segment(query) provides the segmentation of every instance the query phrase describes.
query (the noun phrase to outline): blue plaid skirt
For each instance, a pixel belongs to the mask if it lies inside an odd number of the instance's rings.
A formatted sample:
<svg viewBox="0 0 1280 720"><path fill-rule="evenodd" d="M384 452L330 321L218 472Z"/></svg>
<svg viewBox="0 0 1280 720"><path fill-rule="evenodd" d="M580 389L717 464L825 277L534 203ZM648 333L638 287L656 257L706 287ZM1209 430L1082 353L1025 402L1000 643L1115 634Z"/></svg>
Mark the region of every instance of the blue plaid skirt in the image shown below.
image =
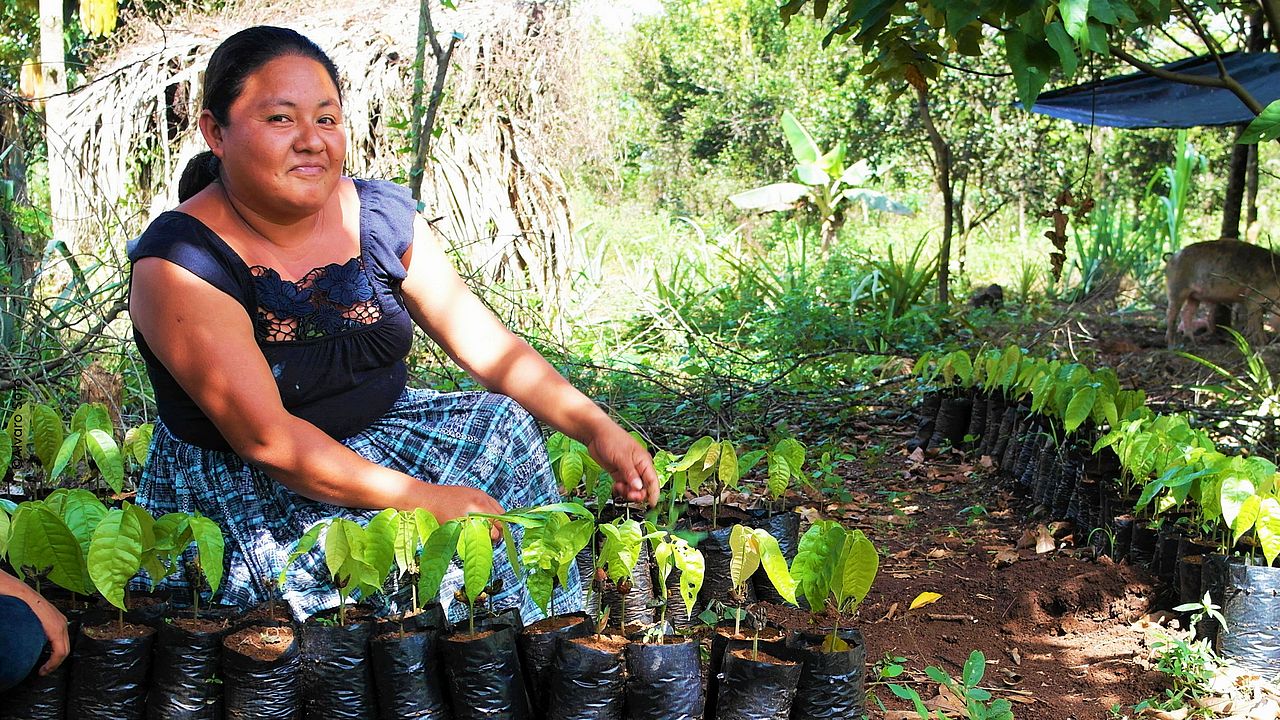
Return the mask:
<svg viewBox="0 0 1280 720"><path fill-rule="evenodd" d="M273 584L298 538L317 521L342 516L365 524L377 511L346 508L303 498L232 453L202 449L177 438L157 421L149 457L137 494L137 503L156 515L197 510L220 525L226 537L224 579L214 601L248 608L274 597L285 601L299 621L339 603L339 594L327 576L322 543L290 565L287 582L278 592ZM407 388L390 410L368 428L342 442L367 460L433 483L470 486L487 492L506 508L529 507L560 501L538 424L519 404L505 396L483 392L444 393ZM502 588L491 600L495 611L517 606L526 624L544 616L530 598L521 576L508 562L504 547L495 548L494 579ZM465 618L467 606L452 599L464 581L456 557L441 588L441 601L452 621ZM558 588L552 597L552 614L582 610L582 591L576 568L572 569L568 587ZM407 588L393 579L383 595L368 599L393 612L407 604ZM190 583L183 573L176 573L159 584L179 597L190 597ZM519 527L511 527L518 543Z"/></svg>

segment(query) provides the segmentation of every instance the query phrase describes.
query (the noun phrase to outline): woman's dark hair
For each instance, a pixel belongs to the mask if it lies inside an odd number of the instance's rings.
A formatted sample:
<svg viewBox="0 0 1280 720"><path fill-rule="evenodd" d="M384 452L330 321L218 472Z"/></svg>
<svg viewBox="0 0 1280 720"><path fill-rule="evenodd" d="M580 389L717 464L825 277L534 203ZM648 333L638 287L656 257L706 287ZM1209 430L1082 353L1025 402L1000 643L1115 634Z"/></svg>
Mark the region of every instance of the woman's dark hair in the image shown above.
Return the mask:
<svg viewBox="0 0 1280 720"><path fill-rule="evenodd" d="M341 88L337 69L328 55L309 39L293 30L271 26L255 26L238 32L225 40L212 54L204 75L202 91L201 110L209 110L220 126L228 124L230 107L241 94L247 78L263 66L279 57L296 56L314 60L324 67L338 92L341 102ZM178 200L183 202L219 178L220 162L210 151L204 151L192 159L185 168L179 181Z"/></svg>

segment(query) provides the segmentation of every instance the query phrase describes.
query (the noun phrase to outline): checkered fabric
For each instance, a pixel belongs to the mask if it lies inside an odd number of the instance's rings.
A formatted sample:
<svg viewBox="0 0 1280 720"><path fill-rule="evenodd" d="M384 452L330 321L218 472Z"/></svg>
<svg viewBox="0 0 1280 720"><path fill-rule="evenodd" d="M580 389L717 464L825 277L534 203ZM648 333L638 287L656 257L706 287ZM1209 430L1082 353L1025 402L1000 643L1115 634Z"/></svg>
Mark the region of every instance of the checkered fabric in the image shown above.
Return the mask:
<svg viewBox="0 0 1280 720"><path fill-rule="evenodd" d="M443 393L408 388L388 412L370 427L342 442L367 460L433 483L468 486L486 491L505 508L529 507L560 501L537 423L520 405L505 396L483 392ZM202 449L176 438L157 421L149 459L137 495L137 503L156 515L197 510L219 524L226 536L226 573L215 601L248 608L271 598L274 581L299 537L317 521L342 516L365 524L377 511L356 510L313 501L297 495L232 453ZM339 595L327 576L322 542L291 565L282 597L299 620L338 604ZM544 617L508 560L503 546L495 549L494 578L503 587L491 600L495 611L517 606L525 623ZM442 584L441 599L452 621L466 616L466 604L453 602L454 592L464 584L456 558ZM568 587L558 588L552 599L552 614L582 610L581 580L574 567ZM391 582L386 593L370 600L397 611L409 593ZM190 597L190 585L180 572L161 582L178 597ZM519 543L519 527L511 528Z"/></svg>

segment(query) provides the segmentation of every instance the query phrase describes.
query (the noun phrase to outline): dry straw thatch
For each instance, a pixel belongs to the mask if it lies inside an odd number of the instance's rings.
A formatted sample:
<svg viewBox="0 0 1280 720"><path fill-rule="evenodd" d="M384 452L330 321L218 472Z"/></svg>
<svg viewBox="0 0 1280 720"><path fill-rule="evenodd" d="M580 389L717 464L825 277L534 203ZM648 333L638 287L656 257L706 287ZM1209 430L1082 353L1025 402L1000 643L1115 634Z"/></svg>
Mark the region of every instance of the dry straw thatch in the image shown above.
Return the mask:
<svg viewBox="0 0 1280 720"><path fill-rule="evenodd" d="M175 204L176 177L188 159L204 147L195 126L201 72L216 44L236 30L255 24L276 24L296 28L329 52L341 71L349 136L348 173L363 177L402 178L408 175L407 123L418 15L418 0L388 0L377 4L352 0L241 3L217 17L189 18L166 28L147 27L121 39L118 53L96 71L96 79L74 93L64 136L73 178L53 199L59 215L68 219L78 246L135 235L153 215ZM437 225L484 284L500 283L534 292L545 312L554 312L571 263L570 212L560 170L574 149L592 142L578 73L585 48L580 27L558 6L520 4L498 0L464 0L456 12L434 7L435 27L443 35L456 31L466 36L454 51L432 153L422 190L428 218L442 217ZM435 61L428 56L426 75L430 83Z"/></svg>

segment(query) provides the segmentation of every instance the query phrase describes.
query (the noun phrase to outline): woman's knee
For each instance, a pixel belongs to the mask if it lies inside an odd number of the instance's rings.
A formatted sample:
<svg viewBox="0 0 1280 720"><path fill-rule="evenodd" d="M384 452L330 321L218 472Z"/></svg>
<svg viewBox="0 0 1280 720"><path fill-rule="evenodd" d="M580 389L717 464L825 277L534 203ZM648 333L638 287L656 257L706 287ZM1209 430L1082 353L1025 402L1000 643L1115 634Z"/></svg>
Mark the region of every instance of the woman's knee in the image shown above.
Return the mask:
<svg viewBox="0 0 1280 720"><path fill-rule="evenodd" d="M5 629L0 634L0 692L6 691L23 680L34 669L46 642L44 630L31 608L21 599L10 596L0 596L0 626Z"/></svg>

